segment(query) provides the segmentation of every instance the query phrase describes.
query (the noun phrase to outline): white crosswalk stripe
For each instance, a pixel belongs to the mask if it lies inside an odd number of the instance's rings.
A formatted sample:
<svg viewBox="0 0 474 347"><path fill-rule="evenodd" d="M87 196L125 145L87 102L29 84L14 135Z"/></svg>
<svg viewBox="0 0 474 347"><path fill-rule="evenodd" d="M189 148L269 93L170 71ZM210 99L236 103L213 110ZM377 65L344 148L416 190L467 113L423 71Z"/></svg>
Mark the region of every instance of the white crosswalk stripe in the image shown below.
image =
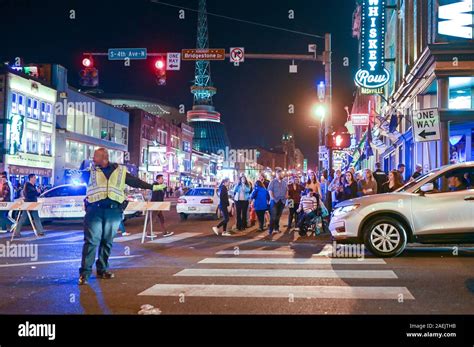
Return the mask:
<svg viewBox="0 0 474 347"><path fill-rule="evenodd" d="M298 256L297 250L286 247L282 247L275 249L222 250L217 252L215 256L225 256L205 258L197 263L198 267L186 268L174 274L173 277L184 279L199 279L199 284L193 283L159 283L139 293L140 296L175 296L184 295L190 297L263 298L300 298L386 300L416 300L407 287L396 286L398 276L393 270L379 268L388 266L384 259L368 258L332 258L328 256L332 253L332 245L328 244L322 250L316 251L305 249L305 256ZM295 278L310 280L312 285L289 285L285 283L265 284L248 284L250 279L264 279L272 277L273 281L286 282L290 279ZM313 285L317 281L339 280L340 279L352 279L356 282L344 283L337 285ZM367 280L387 281L387 285L367 286ZM364 280L364 286L357 286L358 280ZM350 266L351 268L338 269L337 266ZM226 279L232 279L232 284L225 284ZM235 283L236 279L240 281L247 280L243 283ZM220 282L225 282L216 284L216 278L220 278ZM289 269L284 265L293 265ZM370 268L364 269L365 265Z"/></svg>
<svg viewBox="0 0 474 347"><path fill-rule="evenodd" d="M143 238L142 237L142 233L136 233L138 234L134 234L127 236L118 236L114 238L114 242L120 242L118 243L130 241Z"/></svg>
<svg viewBox="0 0 474 347"><path fill-rule="evenodd" d="M207 258L198 262L201 264L265 264L288 265L333 265L340 264L338 265L357 264L377 264L375 265L385 264L384 259L362 258L297 258L241 258Z"/></svg>
<svg viewBox="0 0 474 347"><path fill-rule="evenodd" d="M320 270L298 269L184 269L173 276L209 277L259 277L290 278L338 278L381 279L386 279L397 278L396 274L390 270Z"/></svg>
<svg viewBox="0 0 474 347"><path fill-rule="evenodd" d="M148 243L157 244L167 244L186 239L201 235L201 233L191 233L185 232L187 233L182 233L168 237L165 238L160 235L158 235L157 239L150 241L146 242Z"/></svg>
<svg viewBox="0 0 474 347"><path fill-rule="evenodd" d="M302 286L262 285L230 285L168 284L158 284L138 294L141 296L178 296L183 295L187 297L231 297L240 298L244 297L249 298L291 298L350 299L369 299L378 300L385 299L396 300L402 297L406 300L414 300L413 295L404 287L376 287L332 286Z"/></svg>

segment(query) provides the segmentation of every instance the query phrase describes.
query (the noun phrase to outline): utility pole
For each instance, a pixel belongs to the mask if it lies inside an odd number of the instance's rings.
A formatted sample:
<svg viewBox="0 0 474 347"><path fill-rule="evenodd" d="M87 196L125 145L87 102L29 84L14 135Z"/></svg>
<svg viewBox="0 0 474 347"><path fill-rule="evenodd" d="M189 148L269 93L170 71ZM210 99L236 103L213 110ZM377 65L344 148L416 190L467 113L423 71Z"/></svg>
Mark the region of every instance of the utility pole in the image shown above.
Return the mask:
<svg viewBox="0 0 474 347"><path fill-rule="evenodd" d="M327 108L328 112L325 122L325 135L323 140L325 145L326 143L327 134L332 132L333 119L332 94L332 37L331 33L325 33L325 51L323 55L324 59L323 63L325 67L325 80L327 92ZM329 173L333 166L333 157L332 150L328 147L328 165Z"/></svg>

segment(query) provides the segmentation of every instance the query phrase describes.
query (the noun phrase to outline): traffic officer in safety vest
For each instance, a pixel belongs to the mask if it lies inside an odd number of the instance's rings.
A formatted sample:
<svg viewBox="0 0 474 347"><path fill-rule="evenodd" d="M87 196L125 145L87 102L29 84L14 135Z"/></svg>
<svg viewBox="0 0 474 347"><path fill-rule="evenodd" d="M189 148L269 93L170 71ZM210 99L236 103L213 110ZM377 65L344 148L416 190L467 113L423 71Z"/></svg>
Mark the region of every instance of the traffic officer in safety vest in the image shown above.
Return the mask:
<svg viewBox="0 0 474 347"><path fill-rule="evenodd" d="M144 182L128 173L125 166L116 164L110 163L108 151L104 148L99 148L94 153L93 161L94 165L83 173L83 180L88 183L85 202L84 237L79 283L81 285L88 283L88 279L92 272L92 268L98 246L98 258L96 262L97 277L104 279L114 278L114 274L108 270L108 260L111 252L113 241L122 218L122 214L127 202L124 190L126 185L136 188L153 189L153 185Z"/></svg>

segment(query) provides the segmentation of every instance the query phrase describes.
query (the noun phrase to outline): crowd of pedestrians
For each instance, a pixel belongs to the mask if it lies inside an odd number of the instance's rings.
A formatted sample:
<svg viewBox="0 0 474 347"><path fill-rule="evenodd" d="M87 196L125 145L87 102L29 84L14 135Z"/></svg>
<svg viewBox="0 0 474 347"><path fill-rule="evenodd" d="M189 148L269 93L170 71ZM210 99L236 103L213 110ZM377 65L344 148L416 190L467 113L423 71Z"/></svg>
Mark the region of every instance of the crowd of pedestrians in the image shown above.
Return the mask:
<svg viewBox="0 0 474 347"><path fill-rule="evenodd" d="M283 170L277 168L271 181L262 173L253 184L244 174L232 187L229 179L223 180L219 187L220 207L224 219L213 230L216 235L232 236L232 232L227 229L230 217L234 212L236 217L236 231L246 230L253 222L258 223L257 227L258 232L268 231L269 235L281 232L280 220L284 210L288 208L288 219L286 225L286 232L298 230L303 217L313 218L317 206L321 206L329 212L338 204L346 200L352 199L363 196L393 192L409 181L416 179L421 176L423 170L421 165L417 165L414 173L408 180L404 180L405 170L405 165L401 164L395 169L387 173L383 171L380 163L376 163L374 171L367 169L356 172L353 167L343 172L339 170L325 171L320 172L310 171L302 175L284 174ZM233 200L234 206L229 202Z"/></svg>

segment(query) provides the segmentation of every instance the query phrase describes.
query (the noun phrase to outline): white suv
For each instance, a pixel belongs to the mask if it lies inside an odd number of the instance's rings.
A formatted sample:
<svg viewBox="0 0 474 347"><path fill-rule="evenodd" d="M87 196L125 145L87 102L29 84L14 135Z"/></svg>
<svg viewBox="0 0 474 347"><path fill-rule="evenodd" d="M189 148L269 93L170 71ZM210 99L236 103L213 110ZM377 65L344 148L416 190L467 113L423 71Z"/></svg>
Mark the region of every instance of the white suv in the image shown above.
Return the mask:
<svg viewBox="0 0 474 347"><path fill-rule="evenodd" d="M345 201L336 206L330 224L330 230L334 240L351 243L364 243L373 254L382 257L390 257L399 255L409 242L451 244L474 243L474 162L468 162L441 167L430 172L407 184L395 192L386 194L372 195Z"/></svg>

